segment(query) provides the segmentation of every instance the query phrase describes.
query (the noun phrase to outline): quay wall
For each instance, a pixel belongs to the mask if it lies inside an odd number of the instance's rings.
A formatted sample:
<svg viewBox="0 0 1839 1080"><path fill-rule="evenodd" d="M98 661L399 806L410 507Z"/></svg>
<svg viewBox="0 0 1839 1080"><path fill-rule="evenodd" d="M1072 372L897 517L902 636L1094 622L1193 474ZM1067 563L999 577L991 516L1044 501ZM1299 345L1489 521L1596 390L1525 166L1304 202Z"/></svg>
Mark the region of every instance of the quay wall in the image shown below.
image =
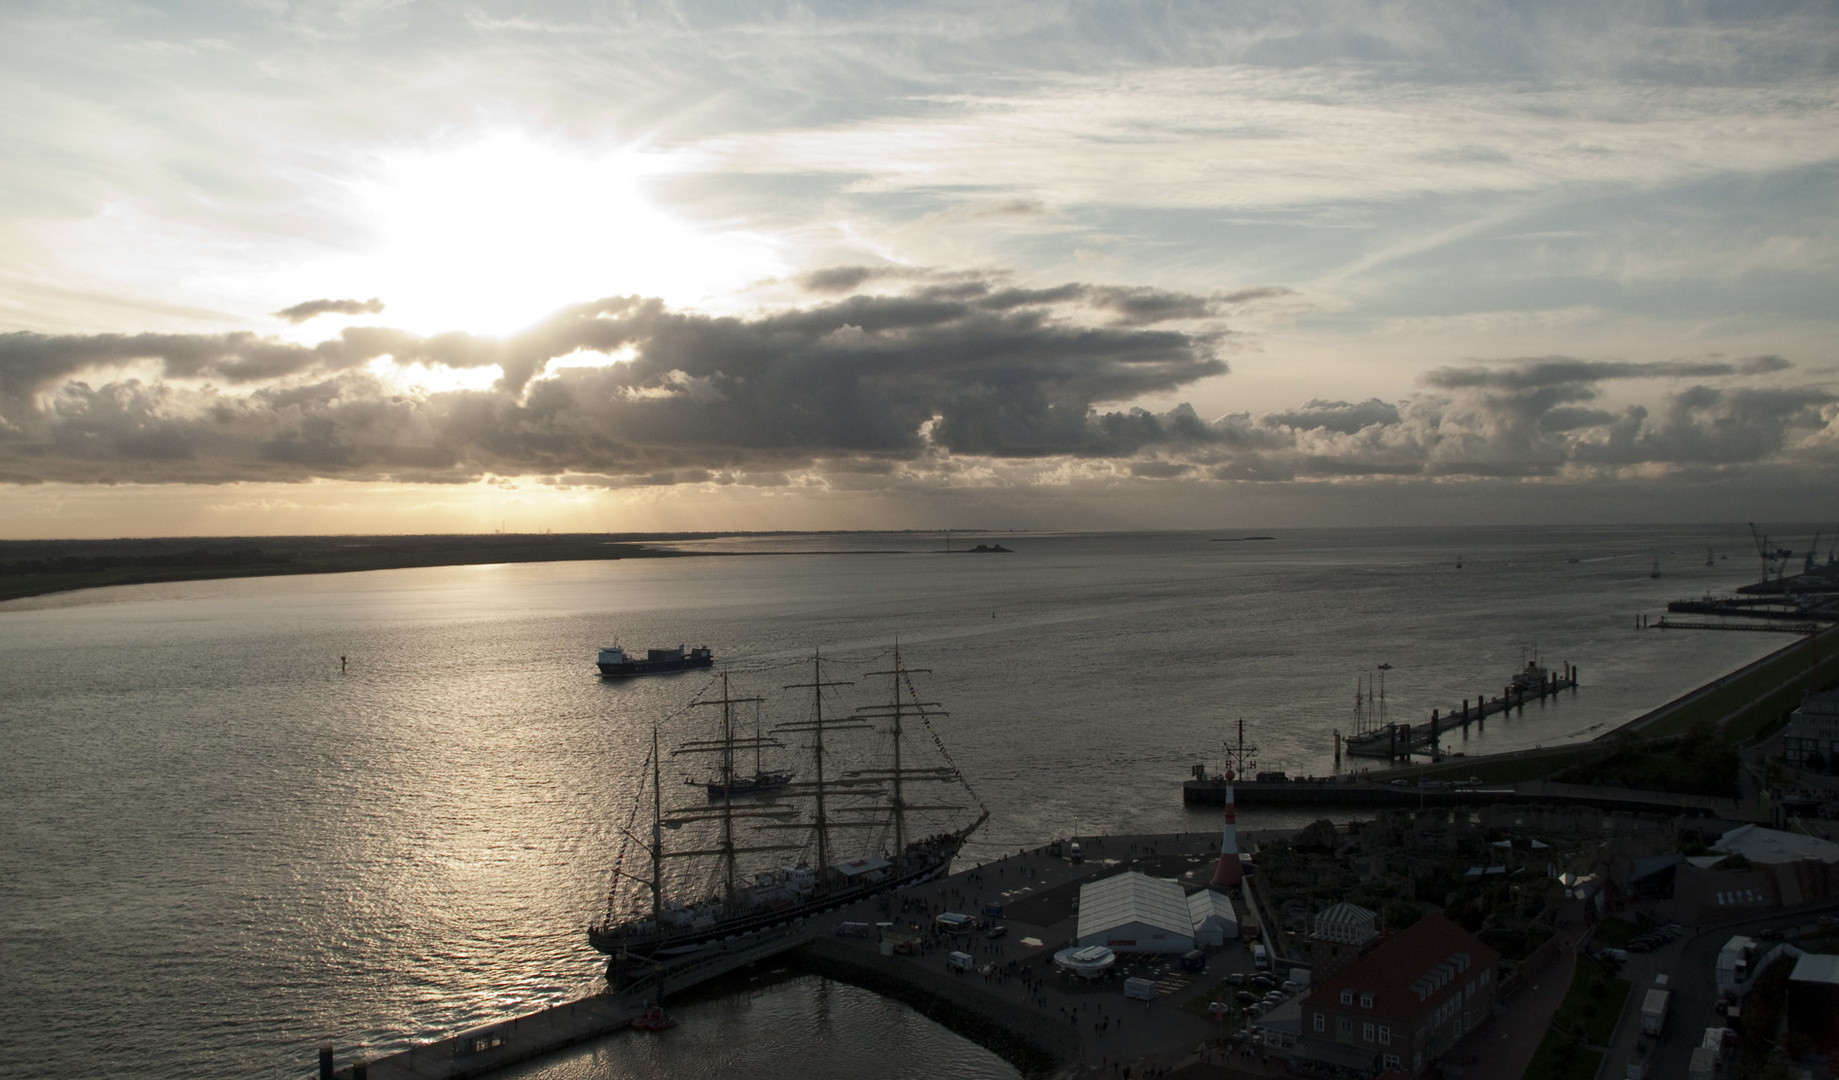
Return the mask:
<svg viewBox="0 0 1839 1080"><path fill-rule="evenodd" d="M1511 788L1459 788L1427 789L1358 782L1294 782L1235 783L1235 804L1240 807L1284 806L1288 807L1327 806L1406 807L1559 804L1586 805L1612 811L1616 810L1735 815L1736 801L1639 790L1532 782ZM1192 804L1223 805L1225 783L1192 780L1184 782L1184 802Z"/></svg>
<svg viewBox="0 0 1839 1080"><path fill-rule="evenodd" d="M827 939L818 939L786 955L797 967L900 1001L936 1022L1003 1057L1026 1076L1047 1076L1081 1063L1084 1049L1076 1026L1051 1020L1045 1013L1026 1009L980 989L980 975L957 975L908 963L876 964L880 956Z"/></svg>

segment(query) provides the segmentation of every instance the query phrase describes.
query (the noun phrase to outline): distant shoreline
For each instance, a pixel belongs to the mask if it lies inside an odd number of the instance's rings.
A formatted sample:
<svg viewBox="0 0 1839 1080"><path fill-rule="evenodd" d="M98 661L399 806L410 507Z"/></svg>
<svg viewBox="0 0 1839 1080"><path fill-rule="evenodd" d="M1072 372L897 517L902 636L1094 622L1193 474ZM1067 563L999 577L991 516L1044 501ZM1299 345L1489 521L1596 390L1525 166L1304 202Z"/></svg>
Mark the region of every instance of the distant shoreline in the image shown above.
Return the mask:
<svg viewBox="0 0 1839 1080"><path fill-rule="evenodd" d="M717 533L631 534L356 536L140 539L116 540L0 541L0 602L89 589L143 584L463 565L780 554L900 554L912 552L758 552L669 550L655 545L734 538L804 534L723 532Z"/></svg>

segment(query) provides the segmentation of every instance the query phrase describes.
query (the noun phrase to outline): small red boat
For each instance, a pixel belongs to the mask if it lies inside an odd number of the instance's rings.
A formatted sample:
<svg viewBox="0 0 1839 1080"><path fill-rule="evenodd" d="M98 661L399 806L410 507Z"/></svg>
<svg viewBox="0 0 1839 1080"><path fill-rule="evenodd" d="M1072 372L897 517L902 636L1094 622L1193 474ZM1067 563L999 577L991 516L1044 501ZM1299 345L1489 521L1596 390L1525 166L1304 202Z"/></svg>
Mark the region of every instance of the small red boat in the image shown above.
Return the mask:
<svg viewBox="0 0 1839 1080"><path fill-rule="evenodd" d="M678 1026L678 1021L665 1013L660 1006L651 1006L642 1014L631 1021L631 1027L637 1030L646 1031L661 1031Z"/></svg>

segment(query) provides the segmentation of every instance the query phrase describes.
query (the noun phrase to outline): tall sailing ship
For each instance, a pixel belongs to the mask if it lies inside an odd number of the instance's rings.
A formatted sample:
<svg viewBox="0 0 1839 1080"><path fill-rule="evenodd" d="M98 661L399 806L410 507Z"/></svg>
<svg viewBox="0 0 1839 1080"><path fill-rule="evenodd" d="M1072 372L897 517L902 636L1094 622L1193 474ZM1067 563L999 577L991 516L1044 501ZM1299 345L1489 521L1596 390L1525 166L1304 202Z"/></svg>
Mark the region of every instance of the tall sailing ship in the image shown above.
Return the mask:
<svg viewBox="0 0 1839 1080"><path fill-rule="evenodd" d="M826 693L854 684L826 680L822 655L812 656L812 679L783 689L810 692L809 716L748 735L737 730L734 707L762 700L734 697L724 672L721 697L693 701L693 707L721 708L721 730L717 738L688 741L665 752L656 729L633 819L648 801L652 826L646 839L629 826L621 829L628 841L644 848L647 873L632 872L621 850L604 916L587 930L591 945L615 959L649 961L687 955L725 940L767 932L815 914L928 881L945 873L969 837L989 815L951 760L930 721L946 714L915 692L911 677L927 670L906 668L896 647L891 669L868 674L889 679L887 703L864 706L842 715L826 711ZM762 788L737 769L738 756L787 747L781 736L808 740L812 780ZM665 806L663 757L715 754L716 778L706 782L711 797L691 805ZM968 815L972 806L912 799L913 786L934 783L960 786L978 815L960 828L913 835L922 819L936 813ZM943 764L912 765L904 740L915 723L931 735ZM842 764L862 742L884 742L889 757L851 767ZM665 845L665 831L686 830L689 839L680 847Z"/></svg>

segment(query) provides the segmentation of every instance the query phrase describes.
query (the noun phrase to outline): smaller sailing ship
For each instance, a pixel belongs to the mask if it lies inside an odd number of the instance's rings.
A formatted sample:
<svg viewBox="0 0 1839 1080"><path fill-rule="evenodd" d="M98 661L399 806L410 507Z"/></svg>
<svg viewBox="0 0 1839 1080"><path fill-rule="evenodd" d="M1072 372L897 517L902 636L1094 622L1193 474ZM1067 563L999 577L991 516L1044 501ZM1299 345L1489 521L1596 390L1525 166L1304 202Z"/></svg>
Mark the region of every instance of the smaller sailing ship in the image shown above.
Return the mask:
<svg viewBox="0 0 1839 1080"><path fill-rule="evenodd" d="M771 793L791 784L795 774L784 771L768 770L764 765L763 750L768 747L784 748L782 742L762 737L758 707L763 698L732 699L728 691L727 676L724 672L724 690L722 700L699 703L732 705L750 703L756 704L755 735L749 739L728 738L687 744L672 753L718 750L724 755L717 776L703 780L685 778L685 785L704 787L710 799L739 798ZM754 751L754 771L750 774L739 773L734 758L736 750L743 751L751 747ZM725 724L732 724L730 715L725 717Z"/></svg>

